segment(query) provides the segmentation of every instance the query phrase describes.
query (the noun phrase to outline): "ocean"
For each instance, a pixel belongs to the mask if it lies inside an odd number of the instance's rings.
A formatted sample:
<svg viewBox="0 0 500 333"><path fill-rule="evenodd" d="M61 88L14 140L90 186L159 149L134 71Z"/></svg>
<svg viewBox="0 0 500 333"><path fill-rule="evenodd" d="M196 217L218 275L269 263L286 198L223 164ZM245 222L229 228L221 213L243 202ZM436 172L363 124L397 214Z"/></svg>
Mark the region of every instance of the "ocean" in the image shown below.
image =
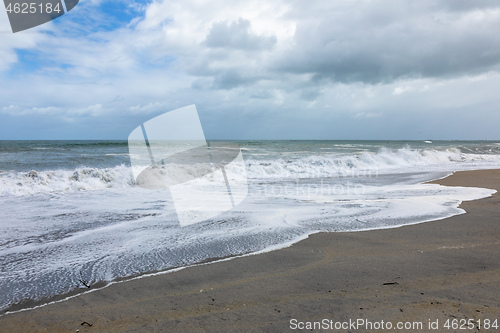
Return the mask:
<svg viewBox="0 0 500 333"><path fill-rule="evenodd" d="M486 197L495 192L487 189L450 187L423 183L462 170L500 168L500 142L490 141L234 141L241 149L247 176L248 194L241 204L217 216L184 226L180 224L168 189L146 189L136 184L130 161L127 141L0 141L0 291L0 311L5 312L12 305L47 299L79 290L88 290L85 285L94 285L156 272L162 272L219 259L273 250L288 246L316 232L340 232L379 229L432 221L464 213L458 206L463 201Z"/></svg>

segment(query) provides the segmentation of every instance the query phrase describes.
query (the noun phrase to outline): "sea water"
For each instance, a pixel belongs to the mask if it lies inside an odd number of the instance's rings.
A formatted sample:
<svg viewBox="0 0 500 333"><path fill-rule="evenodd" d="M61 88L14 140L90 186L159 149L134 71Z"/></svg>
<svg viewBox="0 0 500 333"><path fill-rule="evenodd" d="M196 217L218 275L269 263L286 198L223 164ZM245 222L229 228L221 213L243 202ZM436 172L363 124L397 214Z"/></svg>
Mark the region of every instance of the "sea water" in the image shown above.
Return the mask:
<svg viewBox="0 0 500 333"><path fill-rule="evenodd" d="M457 206L464 200L472 200L492 195L493 190L422 184L427 181L444 177L454 171L496 168L500 167L500 142L484 141L445 141L237 141L242 150L248 182L248 196L240 205L214 218L182 227L179 223L168 189L145 189L136 185L131 168L127 141L0 141L0 291L0 311L24 301L45 299L93 284L186 266L215 259L254 253L286 246L317 232L342 232L386 228L436 220L463 213Z"/></svg>

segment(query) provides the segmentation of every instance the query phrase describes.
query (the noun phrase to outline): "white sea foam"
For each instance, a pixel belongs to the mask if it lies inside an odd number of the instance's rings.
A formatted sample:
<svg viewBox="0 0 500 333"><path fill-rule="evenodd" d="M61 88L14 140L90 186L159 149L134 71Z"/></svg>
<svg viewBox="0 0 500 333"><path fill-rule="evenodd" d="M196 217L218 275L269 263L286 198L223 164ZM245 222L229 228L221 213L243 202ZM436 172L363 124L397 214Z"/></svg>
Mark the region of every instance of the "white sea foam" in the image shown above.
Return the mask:
<svg viewBox="0 0 500 333"><path fill-rule="evenodd" d="M246 157L246 172L250 179L310 178L321 177L342 177L363 174L371 175L412 171L424 166L429 170L437 171L447 169L459 170L470 168L481 168L496 167L500 159L499 155L465 154L456 149L436 150L431 149L419 150L406 148L395 150L383 148L376 153L364 152L355 154L339 155L314 155L291 159L280 157L268 159L255 159L255 156ZM121 165L111 168L99 168L83 167L72 170L58 170L23 172L0 172L0 196L15 196L32 195L42 193L63 193L86 190L99 190L111 188L128 188L135 185L130 166ZM196 165L189 165L185 171L190 174L196 174ZM176 174L169 174L175 178Z"/></svg>
<svg viewBox="0 0 500 333"><path fill-rule="evenodd" d="M106 168L88 167L84 168L17 172L0 170L0 256L3 272L0 278L0 289L10 291L0 296L0 309L25 299L39 299L67 292L78 285L82 276L92 283L195 264L209 259L241 255L280 248L319 231L351 231L386 228L434 220L463 213L458 207L461 201L477 199L490 195L495 191L484 189L440 186L421 183L432 178L438 178L457 170L498 167L499 155L474 153L466 154L457 149L384 149L374 152L351 144L357 152L303 153L270 150L264 155L247 153L245 157L249 186L249 195L241 204L217 217L184 227L179 224L168 189L146 190L135 185L131 168L124 165ZM186 171L197 175L197 165L191 165ZM171 177L183 177L174 173Z"/></svg>
<svg viewBox="0 0 500 333"><path fill-rule="evenodd" d="M43 193L61 193L88 190L96 190L108 188L118 188L129 187L134 184L130 168L124 165L111 168L106 168L102 169L96 168L80 168L73 170L60 170L39 171L33 170L29 172L10 172L0 175L0 196L16 196L31 195Z"/></svg>
<svg viewBox="0 0 500 333"><path fill-rule="evenodd" d="M41 298L68 291L78 285L82 275L91 282L110 281L117 278L195 264L211 258L218 258L280 248L319 231L350 231L385 228L439 219L462 213L458 206L462 200L478 199L493 194L492 190L417 184L395 184L378 186L364 185L361 192L327 193L300 190L277 194L259 190L266 185L254 186L247 200L233 210L213 219L181 228L169 208L168 193L164 191L152 191L136 188L124 192L119 189L98 192L82 191L59 196L54 200L21 200L9 197L0 199L0 208L4 213L0 226L3 233L0 237L0 256L3 260L4 273L0 278L0 288L12 290L10 294L0 298L0 309L26 298Z"/></svg>
<svg viewBox="0 0 500 333"><path fill-rule="evenodd" d="M383 148L376 153L366 152L344 155L315 155L292 159L279 158L272 160L246 160L249 167L249 177L256 178L279 178L300 177L304 178L317 177L339 177L365 173L372 174L378 174L413 171L410 168L429 167L427 170L443 170L451 167L455 170L470 167L476 168L487 167L493 167L500 161L500 157L496 155L462 154L457 148L442 150L427 149L419 150L405 148L394 150Z"/></svg>

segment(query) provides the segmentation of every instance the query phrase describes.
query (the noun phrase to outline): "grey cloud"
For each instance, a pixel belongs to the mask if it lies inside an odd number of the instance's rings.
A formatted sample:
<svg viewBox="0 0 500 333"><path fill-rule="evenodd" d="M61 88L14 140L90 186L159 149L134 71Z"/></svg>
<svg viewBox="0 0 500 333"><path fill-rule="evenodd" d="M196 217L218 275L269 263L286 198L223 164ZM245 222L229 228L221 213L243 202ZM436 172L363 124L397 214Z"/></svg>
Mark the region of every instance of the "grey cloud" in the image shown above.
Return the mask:
<svg viewBox="0 0 500 333"><path fill-rule="evenodd" d="M495 13L484 12L481 21L472 15L467 16L473 8L463 8L460 12L435 8L435 3L423 1L417 6L399 2L389 9L387 2L378 2L357 8L349 8L349 12L331 11L323 16L320 21L304 20L298 24L295 36L295 44L293 49L275 60L273 67L280 72L303 74L308 73L317 81L325 77L336 82L362 82L374 84L391 82L398 79L420 77L451 77L460 75L475 74L491 70L498 70L500 63L500 35L492 32L500 31L500 21ZM477 6L491 5L490 1L480 1ZM445 7L451 1L442 1L441 8ZM388 9L381 15L381 8Z"/></svg>
<svg viewBox="0 0 500 333"><path fill-rule="evenodd" d="M253 84L266 77L262 74L258 74L254 68L241 65L240 67L237 62L231 61L230 57L226 55L226 60L223 65L219 64L214 65L211 60L213 58L211 54L207 54L202 60L197 63L189 64L187 68L187 72L197 78L192 81L191 86L193 89L200 90L207 90L215 89L230 90L242 86Z"/></svg>
<svg viewBox="0 0 500 333"><path fill-rule="evenodd" d="M254 99L261 99L265 100L266 99L270 99L275 97L275 95L272 91L263 89L257 89L257 90L250 94L249 98Z"/></svg>
<svg viewBox="0 0 500 333"><path fill-rule="evenodd" d="M235 70L226 70L216 75L213 84L213 88L218 89L222 89L229 90L243 85L247 85L257 81L257 78L249 76L244 75Z"/></svg>
<svg viewBox="0 0 500 333"><path fill-rule="evenodd" d="M492 8L498 6L498 0L477 0L473 1L467 0L442 0L436 2L436 5L441 6L446 9L454 11L465 11L473 9L486 8Z"/></svg>
<svg viewBox="0 0 500 333"><path fill-rule="evenodd" d="M202 77L195 80L191 83L191 88L197 90L203 90L211 88L213 84L213 79L209 78Z"/></svg>
<svg viewBox="0 0 500 333"><path fill-rule="evenodd" d="M303 100L312 101L322 95L321 91L315 87L311 88L301 90L300 95L300 96Z"/></svg>
<svg viewBox="0 0 500 333"><path fill-rule="evenodd" d="M226 22L219 22L213 24L206 38L205 44L211 48L229 48L249 51L256 50L265 50L272 49L276 42L277 41L275 36L261 36L251 33L251 25L250 21L240 18L238 20L230 23Z"/></svg>
<svg viewBox="0 0 500 333"><path fill-rule="evenodd" d="M260 77L247 73L244 68L231 68L214 70L207 68L198 68L198 71L192 71L192 75L198 75L198 78L192 81L191 88L198 90L206 90L215 89L230 90L242 86L250 85L261 79Z"/></svg>
<svg viewBox="0 0 500 333"><path fill-rule="evenodd" d="M87 28L76 21L75 26L86 32L82 38L75 40L67 28L60 35L44 34L42 43L2 46L4 50L34 47L41 57L60 67L73 58L72 68L63 75L54 75L46 71L1 73L8 81L0 91L1 137L6 139L19 138L126 138L133 128L151 117L151 113L160 113L193 103L197 105L208 138L232 139L341 139L422 138L418 131L426 128L425 138L462 139L498 138L500 73L490 73L469 79L459 76L499 69L500 40L500 5L500 1L426 0L348 1L286 0L283 11L264 11L251 14L263 16L261 22L271 22L278 37L256 34L248 20L233 20L248 10L242 3L228 2L218 6L235 9L227 12L192 10L200 5L194 1L178 1L179 11L169 12L156 5L166 2L169 6L174 2L161 0L148 5L157 9L144 17L144 22L109 32ZM193 25L183 21L187 14L193 15ZM19 69L27 62L19 57ZM440 77L459 77L455 80L445 80ZM424 76L423 81L410 79ZM251 8L261 8L253 2ZM209 27L200 33L199 27ZM24 98L28 90L31 99ZM60 110L50 109L55 104Z"/></svg>

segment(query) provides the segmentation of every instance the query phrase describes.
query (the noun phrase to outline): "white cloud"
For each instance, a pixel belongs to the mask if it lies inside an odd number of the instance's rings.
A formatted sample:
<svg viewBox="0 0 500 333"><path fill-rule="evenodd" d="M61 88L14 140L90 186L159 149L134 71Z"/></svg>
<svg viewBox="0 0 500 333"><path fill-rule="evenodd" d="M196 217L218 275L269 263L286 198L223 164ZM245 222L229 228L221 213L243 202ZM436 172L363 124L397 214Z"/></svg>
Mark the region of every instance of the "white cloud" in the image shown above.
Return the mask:
<svg viewBox="0 0 500 333"><path fill-rule="evenodd" d="M225 22L219 22L213 23L204 43L210 48L231 48L243 50L247 50L250 52L265 49L270 50L276 43L276 36L262 36L252 33L250 21L240 18L238 20L229 23Z"/></svg>
<svg viewBox="0 0 500 333"><path fill-rule="evenodd" d="M195 103L201 113L205 112L222 121L238 115L254 124L268 120L287 119L299 128L304 117L319 123L329 121L335 115L355 119L378 119L407 110L427 117L426 110L446 110L498 101L495 92L487 85L497 85L500 56L500 35L491 32L500 30L500 7L489 0L466 6L444 0L410 2L392 1L248 1L236 3L232 1L209 2L198 0L162 0L135 9L143 10L143 16L114 29L93 29L91 20L81 24L78 20L52 25L25 33L0 35L0 70L1 74L0 109L3 114L35 114L71 118L154 114ZM83 1L71 14L104 20L103 13L96 13L98 2ZM17 57L16 51L21 49L36 53L36 60L28 64L34 68L24 70L27 61ZM9 28L5 15L0 17L0 27ZM458 91L458 98L451 97ZM306 115L298 115L306 109Z"/></svg>
<svg viewBox="0 0 500 333"><path fill-rule="evenodd" d="M34 49L35 48L46 40L46 36L42 32L44 29L39 28L32 31L26 31L14 35L12 32L6 11L0 8L0 72L5 71L9 69L19 61L18 57L16 53L16 50Z"/></svg>

